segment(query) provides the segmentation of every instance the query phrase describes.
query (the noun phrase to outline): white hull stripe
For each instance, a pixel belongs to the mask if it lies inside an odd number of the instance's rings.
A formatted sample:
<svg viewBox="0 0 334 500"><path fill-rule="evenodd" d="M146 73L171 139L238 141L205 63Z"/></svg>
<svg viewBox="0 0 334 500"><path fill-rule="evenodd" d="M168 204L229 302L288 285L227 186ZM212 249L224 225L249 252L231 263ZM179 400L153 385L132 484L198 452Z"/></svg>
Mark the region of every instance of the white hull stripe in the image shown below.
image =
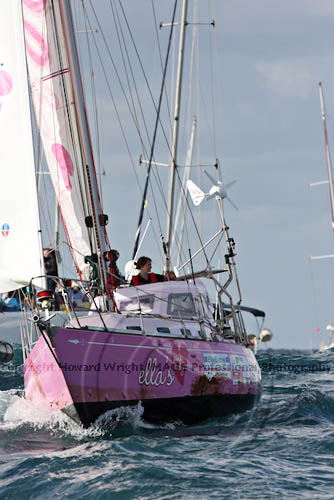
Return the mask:
<svg viewBox="0 0 334 500"><path fill-rule="evenodd" d="M95 345L102 345L116 347L124 347L133 348L152 349L156 348L158 350L170 350L173 348L171 347L152 346L148 346L125 344L121 344L101 342L85 341L81 341L77 339L67 341L76 344L82 343ZM191 348L187 348L188 351L202 352L212 354L213 351L200 349ZM225 354L230 354L241 355L241 353L239 352L219 351L215 350L214 353Z"/></svg>

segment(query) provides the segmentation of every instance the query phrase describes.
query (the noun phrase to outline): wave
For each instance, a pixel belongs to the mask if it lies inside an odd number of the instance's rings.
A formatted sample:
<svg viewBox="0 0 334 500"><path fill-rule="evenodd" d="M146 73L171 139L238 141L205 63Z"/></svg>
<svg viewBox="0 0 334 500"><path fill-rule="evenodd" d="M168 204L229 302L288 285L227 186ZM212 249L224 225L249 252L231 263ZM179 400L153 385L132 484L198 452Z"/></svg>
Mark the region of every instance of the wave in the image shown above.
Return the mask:
<svg viewBox="0 0 334 500"><path fill-rule="evenodd" d="M22 377L14 371L8 370L7 377L10 388L4 387L5 376L1 375L0 393L0 443L3 437L7 443L6 451L12 450L11 436L25 440L28 449L33 449L36 444L44 441L50 445L50 438L56 448L63 446L68 447L76 446L81 442L96 440L113 440L130 436L147 436L152 438L161 436L182 437L223 435L232 439L247 435L247 440L253 440L264 432L301 425L314 426L334 421L334 399L329 392L331 386L327 374L323 376L323 386L319 386L319 377L308 371L309 379L305 378L304 373L297 375L290 371L286 373L287 377L282 380L282 373L275 372L271 373L263 371L264 386L263 395L259 403L252 409L245 413L219 419L212 419L194 426L186 426L178 421L161 424L150 424L143 419L143 408L140 402L137 406L116 409L105 413L87 430L73 421L62 412L37 408L24 398L23 383ZM311 366L319 359L317 354L304 351L272 351L268 350L258 356L260 364L268 363L297 366ZM19 382L19 389L13 389L14 382Z"/></svg>
<svg viewBox="0 0 334 500"><path fill-rule="evenodd" d="M44 438L50 444L49 436L53 436L53 446L57 439L61 441L65 439L67 447L75 446L80 441L87 441L99 439L114 439L127 436L156 433L165 433L182 425L178 421L159 425L154 425L147 422L143 419L143 408L140 402L135 406L115 409L105 413L91 426L87 429L75 422L59 410L51 411L44 408L38 408L24 397L24 389L13 389L5 391L0 391L0 441L3 445L3 436L8 437L4 440L9 444L10 436L16 437L19 432L21 441L29 441L24 444L29 450L37 440L39 450ZM35 437L29 445L33 433L40 438Z"/></svg>
<svg viewBox="0 0 334 500"><path fill-rule="evenodd" d="M96 426L86 429L76 423L60 411L51 411L47 409L36 407L24 397L24 390L13 390L0 391L0 433L21 430L30 430L36 431L40 430L49 431L52 433L58 432L58 435L69 436L78 439L95 438L103 434Z"/></svg>

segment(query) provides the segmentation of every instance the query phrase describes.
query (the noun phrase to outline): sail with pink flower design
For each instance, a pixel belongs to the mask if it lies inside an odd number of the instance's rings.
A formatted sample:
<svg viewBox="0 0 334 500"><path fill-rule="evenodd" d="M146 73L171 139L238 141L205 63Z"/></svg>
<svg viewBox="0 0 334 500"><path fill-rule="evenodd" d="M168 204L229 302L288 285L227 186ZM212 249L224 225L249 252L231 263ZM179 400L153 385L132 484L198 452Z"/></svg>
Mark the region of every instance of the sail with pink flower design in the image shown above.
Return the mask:
<svg viewBox="0 0 334 500"><path fill-rule="evenodd" d="M73 96L69 65L66 52L58 1L52 2L46 2L42 0L22 0L27 60L34 109L48 166L66 234L76 268L81 274L87 266L84 261L84 256L91 255L89 235L85 222L85 218L89 213L87 187L82 168L86 163L80 142Z"/></svg>
<svg viewBox="0 0 334 500"><path fill-rule="evenodd" d="M0 184L1 188L0 203L0 293L11 291L27 285L32 277L43 275L43 265L37 197L37 190L35 178L35 167L27 75L24 37L21 29L22 19L22 12L21 1L15 0L2 2L2 12L0 18L0 164ZM37 286L42 281L35 281Z"/></svg>

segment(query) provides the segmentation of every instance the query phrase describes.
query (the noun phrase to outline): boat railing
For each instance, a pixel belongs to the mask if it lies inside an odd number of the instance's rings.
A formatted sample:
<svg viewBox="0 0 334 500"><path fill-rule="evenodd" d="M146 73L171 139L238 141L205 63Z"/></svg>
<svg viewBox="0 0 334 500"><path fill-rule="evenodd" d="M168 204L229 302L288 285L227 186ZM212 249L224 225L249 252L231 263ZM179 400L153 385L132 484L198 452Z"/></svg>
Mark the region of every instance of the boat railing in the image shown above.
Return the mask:
<svg viewBox="0 0 334 500"><path fill-rule="evenodd" d="M32 313L33 320L36 324L41 320L48 322L56 316L59 323L59 318L63 317L63 325L69 322L77 324L80 329L82 327L79 317L79 313L84 312L88 313L94 303L95 311L100 317L101 322L105 330L108 330L101 313L101 308L97 301L97 290L95 286L84 280L77 279L73 280L67 278L56 276L45 275L36 277L31 280L29 287L29 292L27 302ZM34 286L34 280L46 278L50 286L53 290L41 290ZM77 284L82 293L81 298L71 297L70 289L73 282Z"/></svg>
<svg viewBox="0 0 334 500"><path fill-rule="evenodd" d="M194 310L191 315L185 306L183 311L178 301L173 302L171 297L144 290L140 287L132 287L137 291L129 299L132 304L131 310L118 310L121 315L136 315L140 320L141 331L145 332L144 319L151 317L181 322L183 334L187 336L187 328L185 322L190 321L196 321L199 325L199 334L204 339L217 340L217 336L223 338L229 338L233 336L236 342L246 343L247 338L242 318L240 311L236 311L231 298L226 289L230 281L230 277L224 285L219 284L212 274L211 278L219 285L219 299L221 311L223 308L221 294L229 298L230 313L224 315L222 323L213 320L205 310L202 301L201 293L193 296L190 292ZM63 325L67 323L77 324L78 328L82 328L80 317L81 312L94 313L98 315L104 330L108 331L102 312L106 311L105 304L101 304L102 297L97 296L97 289L86 281L75 278L75 282L80 285L84 300L80 307L69 291L72 280L57 276L46 276L46 278L54 284L55 293L45 296L39 297L39 290L34 288L32 279L30 288L31 310L36 312L34 321L50 321L55 315L60 316L65 312L66 316L63 321ZM144 307L142 302L143 297L152 296L154 300L166 303L166 314L160 314ZM169 314L168 306L172 310L171 306L175 306L174 312ZM229 328L229 320L233 321L234 329ZM34 279L40 279L40 276Z"/></svg>
<svg viewBox="0 0 334 500"><path fill-rule="evenodd" d="M218 281L214 275L207 271L207 277L215 283L218 290L217 299L218 297L218 305L220 313L220 317L222 322L221 326L223 329L222 335L224 336L224 325L229 322L230 318L232 320L234 327L234 337L236 342L239 343L248 344L248 341L245 327L241 312L237 305L234 305L232 296L227 290L233 279L232 271L229 273L229 277L223 285ZM224 294L227 297L229 305L229 313L226 313L224 309L224 303L222 297Z"/></svg>

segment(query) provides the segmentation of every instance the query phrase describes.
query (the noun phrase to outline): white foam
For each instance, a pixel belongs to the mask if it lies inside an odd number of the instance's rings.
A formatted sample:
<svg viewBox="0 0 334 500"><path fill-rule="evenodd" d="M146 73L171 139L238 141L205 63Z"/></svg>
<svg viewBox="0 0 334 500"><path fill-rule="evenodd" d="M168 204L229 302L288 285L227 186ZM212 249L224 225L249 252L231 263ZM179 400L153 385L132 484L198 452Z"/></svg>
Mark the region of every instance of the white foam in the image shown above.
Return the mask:
<svg viewBox="0 0 334 500"><path fill-rule="evenodd" d="M0 423L1 430L12 430L22 426L28 425L32 426L35 430L46 429L52 433L59 432L69 435L78 439L90 437L97 437L103 434L102 429L93 427L86 429L76 423L62 412L58 410L51 411L45 408L37 407L24 397L24 391L2 391L0 394L0 415L3 414L3 423Z"/></svg>
<svg viewBox="0 0 334 500"><path fill-rule="evenodd" d="M134 429L142 428L151 429L175 429L176 425L170 422L159 425L149 423L143 419L144 409L140 400L137 405L133 406L126 406L114 409L107 412L100 416L95 423L94 426L102 428L106 428L111 429L120 424L128 424Z"/></svg>
<svg viewBox="0 0 334 500"><path fill-rule="evenodd" d="M94 426L102 428L109 427L114 427L118 424L127 422L134 428L140 427L148 425L142 419L144 409L140 401L136 406L129 406L117 408L106 412L98 418Z"/></svg>
<svg viewBox="0 0 334 500"><path fill-rule="evenodd" d="M54 434L62 433L80 440L86 438L103 436L106 432L110 433L117 427L121 425L129 425L134 429L142 428L149 429L175 429L175 423L166 423L162 425L151 424L143 420L144 409L140 401L136 406L118 408L107 412L100 416L96 422L87 429L76 423L62 412L58 410L50 410L44 407L37 407L24 397L24 390L13 390L0 391L0 430L13 430L23 426L29 425L35 430L45 429Z"/></svg>
<svg viewBox="0 0 334 500"><path fill-rule="evenodd" d="M0 418L4 416L10 404L13 399L14 398L20 395L22 396L23 392L22 390L18 390L12 389L10 390L4 391L0 391Z"/></svg>

